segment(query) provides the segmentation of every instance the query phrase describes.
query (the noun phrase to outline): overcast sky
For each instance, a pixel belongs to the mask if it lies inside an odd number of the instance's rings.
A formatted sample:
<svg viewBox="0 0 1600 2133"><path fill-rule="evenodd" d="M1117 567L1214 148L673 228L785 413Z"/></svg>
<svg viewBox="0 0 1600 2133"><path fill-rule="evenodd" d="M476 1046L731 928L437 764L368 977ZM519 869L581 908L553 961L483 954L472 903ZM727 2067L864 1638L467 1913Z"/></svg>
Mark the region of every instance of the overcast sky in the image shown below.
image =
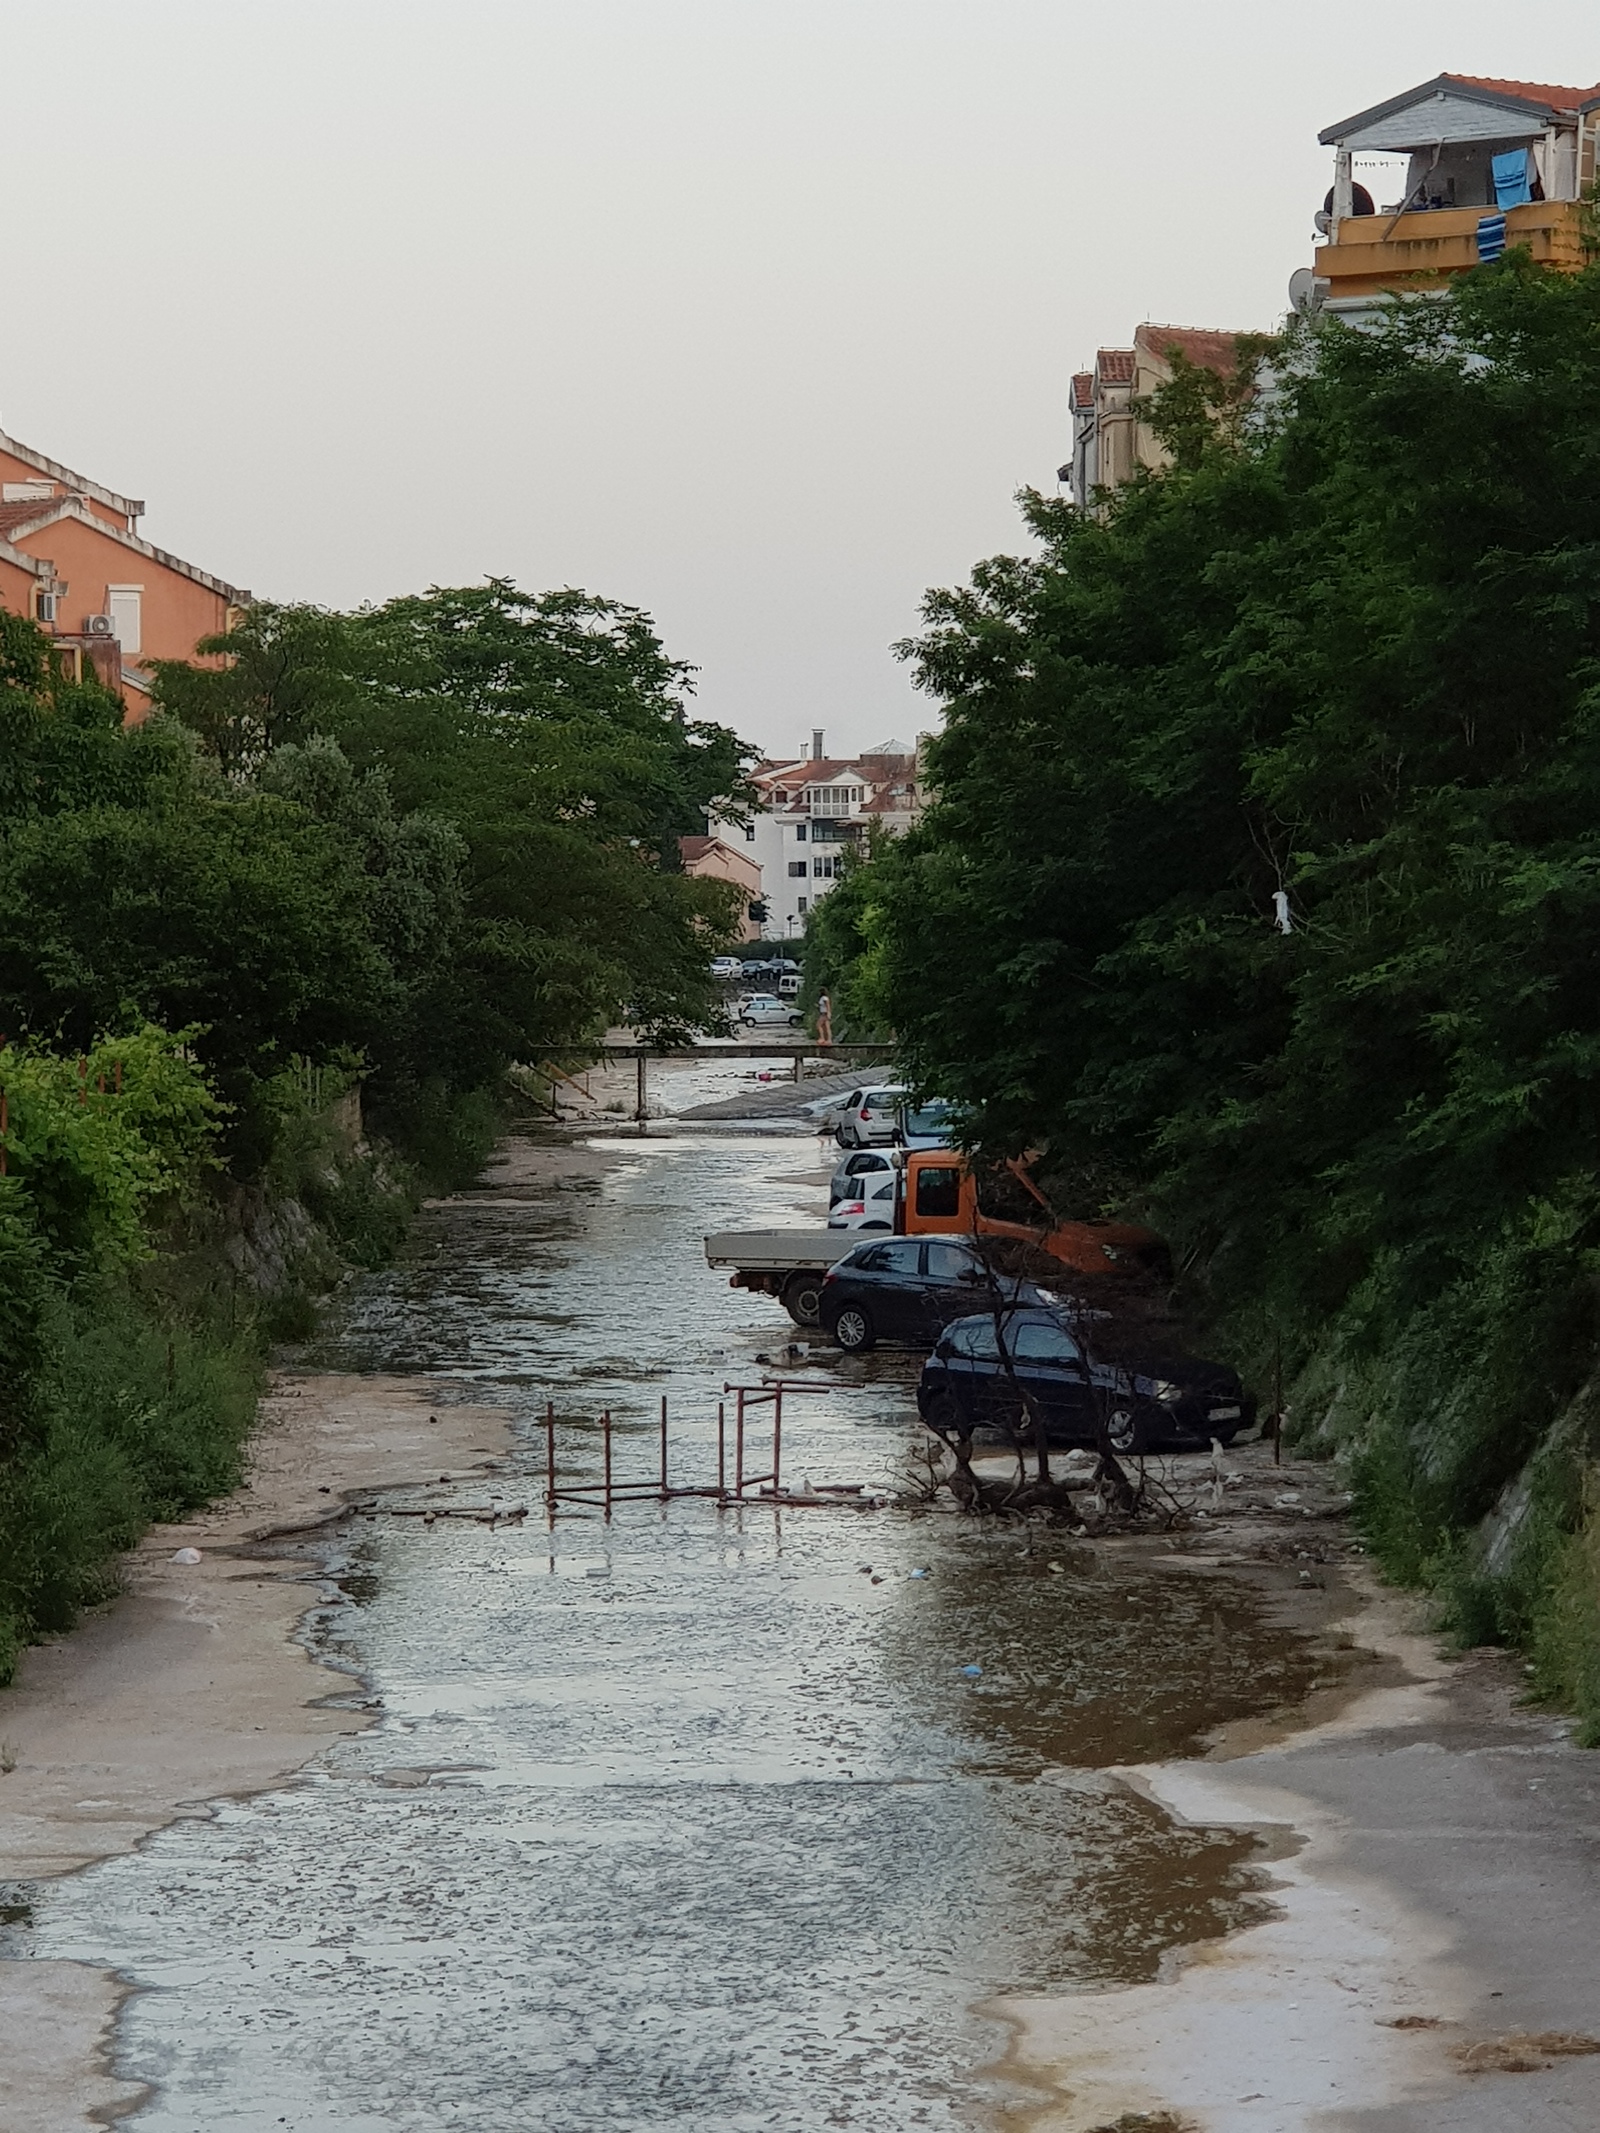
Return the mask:
<svg viewBox="0 0 1600 2133"><path fill-rule="evenodd" d="M1261 0L525 0L2 0L9 179L0 424L34 446L149 504L147 537L259 594L342 605L503 573L530 587L579 584L649 609L673 654L699 666L701 708L783 753L817 725L840 753L930 723L888 646L915 626L921 592L1018 541L1012 495L1067 457L1067 376L1142 321L1271 328L1330 175L1318 128L1443 70L1588 84L1600 77L1600 18L1592 4L1348 0L1319 9Z"/></svg>

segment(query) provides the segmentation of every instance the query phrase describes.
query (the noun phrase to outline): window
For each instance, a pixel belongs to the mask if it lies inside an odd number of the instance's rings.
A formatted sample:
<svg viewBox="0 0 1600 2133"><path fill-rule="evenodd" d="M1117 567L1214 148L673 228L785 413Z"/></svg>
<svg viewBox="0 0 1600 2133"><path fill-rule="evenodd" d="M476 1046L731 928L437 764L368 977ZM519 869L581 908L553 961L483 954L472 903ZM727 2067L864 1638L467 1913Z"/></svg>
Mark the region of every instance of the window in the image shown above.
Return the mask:
<svg viewBox="0 0 1600 2133"><path fill-rule="evenodd" d="M926 1246L926 1274L930 1280L949 1282L960 1281L969 1274L977 1275L978 1271L971 1253L958 1244L934 1242ZM974 1288L979 1285L980 1276L973 1283Z"/></svg>
<svg viewBox="0 0 1600 2133"><path fill-rule="evenodd" d="M53 624L57 618L57 595L55 591L36 588L33 595L34 619L39 622Z"/></svg>
<svg viewBox="0 0 1600 2133"><path fill-rule="evenodd" d="M796 825L795 832L796 841L807 841L808 825L803 822Z"/></svg>
<svg viewBox="0 0 1600 2133"><path fill-rule="evenodd" d="M107 587L106 610L113 622L113 630L124 656L137 655L141 649L141 622L142 586L114 586Z"/></svg>
<svg viewBox="0 0 1600 2133"><path fill-rule="evenodd" d="M961 1172L956 1166L922 1166L917 1172L915 1202L917 1215L939 1219L952 1219L959 1215Z"/></svg>
<svg viewBox="0 0 1600 2133"><path fill-rule="evenodd" d="M747 822L744 826L744 834L746 841L755 841L756 835L756 826L754 822Z"/></svg>
<svg viewBox="0 0 1600 2133"><path fill-rule="evenodd" d="M808 872L806 860L788 862L788 873L790 877L806 878Z"/></svg>
<svg viewBox="0 0 1600 2133"><path fill-rule="evenodd" d="M798 897L796 905L797 915L802 916L807 912L808 906L808 899L805 897Z"/></svg>
<svg viewBox="0 0 1600 2133"><path fill-rule="evenodd" d="M812 859L812 873L815 878L832 879L837 878L844 871L842 859L818 856Z"/></svg>
<svg viewBox="0 0 1600 2133"><path fill-rule="evenodd" d="M1012 1350L1017 1359L1062 1365L1080 1363L1081 1355L1076 1343L1060 1328L1041 1321L1024 1321L1015 1328L1011 1341Z"/></svg>
<svg viewBox="0 0 1600 2133"><path fill-rule="evenodd" d="M948 1336L947 1345L950 1352L960 1356L989 1361L999 1360L999 1351L993 1321L987 1318L978 1318L959 1324Z"/></svg>
<svg viewBox="0 0 1600 2133"><path fill-rule="evenodd" d="M807 808L812 813L831 815L848 812L862 801L864 788L857 786L831 785L808 787L805 797Z"/></svg>

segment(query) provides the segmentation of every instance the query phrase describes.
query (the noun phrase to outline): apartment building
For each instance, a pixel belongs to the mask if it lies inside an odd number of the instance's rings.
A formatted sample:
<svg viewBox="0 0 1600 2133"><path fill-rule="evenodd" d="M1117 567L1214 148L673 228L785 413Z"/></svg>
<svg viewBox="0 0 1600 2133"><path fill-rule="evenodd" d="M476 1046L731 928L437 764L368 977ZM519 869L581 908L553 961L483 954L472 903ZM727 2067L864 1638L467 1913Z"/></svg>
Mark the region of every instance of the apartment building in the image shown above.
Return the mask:
<svg viewBox="0 0 1600 2133"><path fill-rule="evenodd" d="M760 867L767 938L796 938L804 933L808 916L846 867L848 855L863 848L874 824L889 834L902 834L917 818L925 804L920 745L890 739L857 756L836 758L826 755L823 731L817 730L808 752L790 760L762 762L751 775L763 801L746 826L712 825L718 838L744 848Z"/></svg>
<svg viewBox="0 0 1600 2133"><path fill-rule="evenodd" d="M1093 368L1072 376L1069 395L1073 457L1057 471L1079 509L1092 510L1097 492L1113 490L1130 480L1139 469L1158 469L1170 458L1143 414L1143 402L1174 375L1176 358L1221 375L1228 375L1237 363L1237 337L1234 333L1147 323L1136 329L1132 347L1098 349Z"/></svg>
<svg viewBox="0 0 1600 2133"><path fill-rule="evenodd" d="M1291 299L1302 312L1326 312L1358 327L1375 317L1382 302L1398 293L1424 295L1445 288L1453 276L1520 246L1537 262L1557 271L1578 272L1589 262L1587 223L1600 143L1600 84L1586 88L1444 73L1322 130L1318 141L1334 150L1331 188L1314 219L1323 242L1291 285Z"/></svg>
<svg viewBox="0 0 1600 2133"><path fill-rule="evenodd" d="M231 628L252 595L147 542L136 530L145 504L114 492L0 432L0 604L45 628L72 672L91 669L123 699L129 723L139 723L149 712L152 680L145 662L154 659L193 659L198 641Z"/></svg>

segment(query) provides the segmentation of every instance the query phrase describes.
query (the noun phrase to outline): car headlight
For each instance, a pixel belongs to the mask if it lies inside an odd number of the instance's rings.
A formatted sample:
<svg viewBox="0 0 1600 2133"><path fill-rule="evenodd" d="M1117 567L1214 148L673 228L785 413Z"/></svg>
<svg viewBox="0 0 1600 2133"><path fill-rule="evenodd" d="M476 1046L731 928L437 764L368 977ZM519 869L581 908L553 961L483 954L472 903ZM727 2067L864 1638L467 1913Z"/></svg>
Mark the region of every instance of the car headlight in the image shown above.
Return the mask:
<svg viewBox="0 0 1600 2133"><path fill-rule="evenodd" d="M1160 1379L1146 1379L1141 1382L1139 1389L1158 1401L1169 1403L1174 1402L1184 1397L1184 1387L1174 1382Z"/></svg>

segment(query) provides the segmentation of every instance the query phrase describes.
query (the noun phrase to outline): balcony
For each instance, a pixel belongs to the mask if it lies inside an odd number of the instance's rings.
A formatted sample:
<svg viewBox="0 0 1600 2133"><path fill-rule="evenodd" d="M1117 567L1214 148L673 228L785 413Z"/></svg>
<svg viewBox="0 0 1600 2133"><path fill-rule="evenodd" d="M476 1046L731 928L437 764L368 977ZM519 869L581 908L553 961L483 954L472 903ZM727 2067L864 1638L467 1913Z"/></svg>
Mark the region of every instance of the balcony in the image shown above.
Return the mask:
<svg viewBox="0 0 1600 2133"><path fill-rule="evenodd" d="M1496 211L1487 207L1453 208L1345 217L1334 225L1334 241L1315 250L1314 273L1328 285L1328 300L1367 298L1391 291L1424 291L1445 286L1451 276L1479 265L1477 236L1479 219ZM1536 262L1564 271L1578 272L1589 259L1583 240L1584 203L1572 200L1535 201L1505 210L1506 247L1527 246Z"/></svg>

